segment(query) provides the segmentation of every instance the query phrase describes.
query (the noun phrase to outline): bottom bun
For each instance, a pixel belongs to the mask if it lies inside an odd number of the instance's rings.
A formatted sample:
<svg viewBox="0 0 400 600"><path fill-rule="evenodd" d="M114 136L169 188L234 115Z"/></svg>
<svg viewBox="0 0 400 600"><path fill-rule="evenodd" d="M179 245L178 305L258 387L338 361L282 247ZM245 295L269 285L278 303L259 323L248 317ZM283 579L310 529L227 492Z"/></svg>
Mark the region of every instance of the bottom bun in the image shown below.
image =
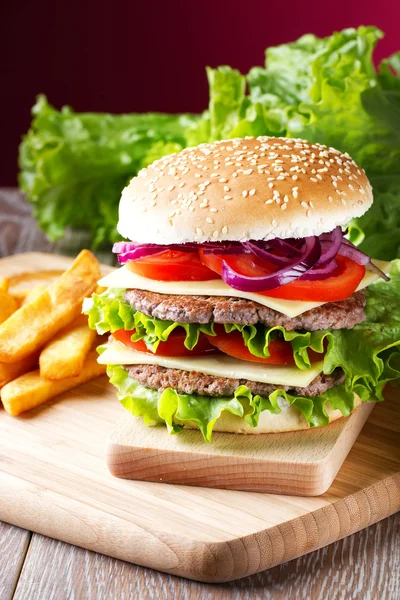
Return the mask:
<svg viewBox="0 0 400 600"><path fill-rule="evenodd" d="M224 411L216 422L213 429L214 432L221 432L243 434L254 434L279 433L310 429L310 425L306 420L299 409L293 405L282 406L281 414L273 414L266 410L260 413L258 427L251 427L243 418ZM327 402L326 410L331 423L343 417L341 411L332 409ZM354 409L361 405L361 401L355 393L354 398ZM185 423L185 428L198 429L197 423Z"/></svg>

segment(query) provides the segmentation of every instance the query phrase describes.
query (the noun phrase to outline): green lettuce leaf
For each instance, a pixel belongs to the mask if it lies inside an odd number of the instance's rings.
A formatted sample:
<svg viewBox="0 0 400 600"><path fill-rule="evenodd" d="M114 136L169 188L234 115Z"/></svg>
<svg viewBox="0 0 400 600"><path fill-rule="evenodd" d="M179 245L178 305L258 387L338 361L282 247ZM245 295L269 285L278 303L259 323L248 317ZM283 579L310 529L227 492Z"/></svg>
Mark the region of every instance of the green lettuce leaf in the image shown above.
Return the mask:
<svg viewBox="0 0 400 600"><path fill-rule="evenodd" d="M217 140L222 135L226 138L265 135L298 137L332 146L350 154L355 161L365 169L374 189L374 203L372 208L357 221L365 236L361 249L377 258L389 260L400 256L400 175L398 167L400 163L400 52L383 61L377 72L372 59L374 48L383 35L376 27L348 28L322 39L308 34L294 42L266 49L265 67L253 67L245 78L249 92L244 94L244 78L238 71L225 67L207 71L210 88L210 104L201 121L191 128L190 139L196 143Z"/></svg>
<svg viewBox="0 0 400 600"><path fill-rule="evenodd" d="M114 242L119 237L116 231L118 216L118 206L122 190L141 167L164 155L179 151L186 145L184 132L196 119L189 115L169 115L156 113L117 115L94 113L75 113L70 107L63 107L60 112L48 104L46 97L41 95L32 110L34 119L20 146L19 163L20 169L19 184L28 201L32 203L34 214L40 226L52 241L59 239L67 226L78 229L89 229L93 246Z"/></svg>

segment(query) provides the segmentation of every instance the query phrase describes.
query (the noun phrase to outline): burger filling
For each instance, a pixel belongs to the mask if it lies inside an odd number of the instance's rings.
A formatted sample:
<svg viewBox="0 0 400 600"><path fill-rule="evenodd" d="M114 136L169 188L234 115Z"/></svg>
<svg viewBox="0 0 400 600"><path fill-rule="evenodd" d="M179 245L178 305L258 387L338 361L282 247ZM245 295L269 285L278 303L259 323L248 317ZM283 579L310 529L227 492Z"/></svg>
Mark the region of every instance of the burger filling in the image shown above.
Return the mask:
<svg viewBox="0 0 400 600"><path fill-rule="evenodd" d="M143 417L146 423L165 422L171 432L178 432L187 424L197 424L206 440L210 440L215 422L225 410L244 418L250 426L256 427L260 413L265 410L278 414L289 405L296 405L310 427L329 424L328 408L337 409L346 417L353 411L355 393L364 401L378 401L383 399L382 392L384 384L400 374L400 355L398 348L400 325L398 321L400 274L396 264L392 269L390 282L377 282L362 291L353 291L347 298L322 304L293 317L252 300L233 296L170 294L138 289L110 288L86 301L84 311L89 317L89 324L100 333L111 332L109 344L101 348L99 360L107 364L111 382L118 388L121 402L134 415Z"/></svg>

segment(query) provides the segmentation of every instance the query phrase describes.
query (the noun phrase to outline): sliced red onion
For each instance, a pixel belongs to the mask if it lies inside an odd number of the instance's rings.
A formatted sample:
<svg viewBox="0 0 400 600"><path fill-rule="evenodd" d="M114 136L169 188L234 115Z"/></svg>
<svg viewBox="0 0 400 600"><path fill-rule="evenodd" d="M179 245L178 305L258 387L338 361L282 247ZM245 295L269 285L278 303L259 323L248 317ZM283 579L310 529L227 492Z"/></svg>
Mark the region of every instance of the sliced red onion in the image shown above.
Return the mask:
<svg viewBox="0 0 400 600"><path fill-rule="evenodd" d="M248 292L258 292L271 290L296 280L302 275L311 269L317 262L320 257L321 251L320 242L318 237L309 237L304 239L304 250L301 256L297 258L289 265L269 275L258 277L249 277L241 275L235 271L224 261L222 261L222 279L230 286L235 289Z"/></svg>
<svg viewBox="0 0 400 600"><path fill-rule="evenodd" d="M293 257L281 256L272 253L265 249L261 247L259 242L243 242L242 244L248 251L252 253L259 258L263 260L279 266L289 265L294 261Z"/></svg>
<svg viewBox="0 0 400 600"><path fill-rule="evenodd" d="M372 262L372 260L370 260L370 262L366 264L366 269L370 271L374 272L386 281L390 281L390 277L388 276Z"/></svg>
<svg viewBox="0 0 400 600"><path fill-rule="evenodd" d="M118 255L118 260L120 264L125 264L126 262L138 260L138 259L161 253L165 251L162 247L159 246L154 248L150 248L138 247L135 249Z"/></svg>
<svg viewBox="0 0 400 600"><path fill-rule="evenodd" d="M340 248L342 243L343 237L342 231L340 227L336 227L329 235L328 239L321 240L321 245L322 251L321 256L316 266L319 269L325 266L335 258Z"/></svg>
<svg viewBox="0 0 400 600"><path fill-rule="evenodd" d="M246 249L245 244L237 243L223 243L223 245L214 244L210 243L210 244L204 243L206 244L199 244L199 248L203 249L205 255L238 255L250 252Z"/></svg>
<svg viewBox="0 0 400 600"><path fill-rule="evenodd" d="M298 279L304 281L316 281L326 279L332 276L335 271L337 267L337 263L335 259L333 259L328 264L321 268L318 268L318 264L303 275Z"/></svg>
<svg viewBox="0 0 400 600"><path fill-rule="evenodd" d="M302 252L302 246L305 238L299 239L283 240L276 238L268 241L268 243L271 247L285 252L286 253L291 254L296 256L300 256Z"/></svg>

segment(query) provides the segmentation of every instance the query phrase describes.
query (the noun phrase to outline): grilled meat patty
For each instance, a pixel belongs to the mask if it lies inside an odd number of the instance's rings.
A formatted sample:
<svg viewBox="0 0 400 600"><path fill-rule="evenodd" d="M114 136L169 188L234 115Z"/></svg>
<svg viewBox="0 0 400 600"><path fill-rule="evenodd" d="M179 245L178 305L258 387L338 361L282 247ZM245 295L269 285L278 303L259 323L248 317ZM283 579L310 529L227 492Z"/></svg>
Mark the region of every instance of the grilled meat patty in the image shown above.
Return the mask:
<svg viewBox="0 0 400 600"><path fill-rule="evenodd" d="M294 318L290 318L279 312L249 300L231 297L208 296L169 295L134 289L126 291L124 297L134 310L142 312L151 317L183 323L228 323L246 325L252 325L259 322L269 327L278 325L283 326L287 330L302 330L313 331L325 329L340 329L351 328L367 319L364 311L365 301L365 295L363 291L356 292L348 299L337 302L327 303L306 312Z"/></svg>
<svg viewBox="0 0 400 600"><path fill-rule="evenodd" d="M237 388L241 385L245 385L255 394L267 396L275 390L280 389L304 396L317 396L334 386L344 382L345 376L341 369L336 369L332 375L319 374L306 388L256 382L243 379L233 379L209 375L194 371L186 371L178 369L167 368L156 365L124 365L130 377L147 387L160 392L169 387L174 389L183 394L196 394L216 397L223 396L232 396Z"/></svg>

